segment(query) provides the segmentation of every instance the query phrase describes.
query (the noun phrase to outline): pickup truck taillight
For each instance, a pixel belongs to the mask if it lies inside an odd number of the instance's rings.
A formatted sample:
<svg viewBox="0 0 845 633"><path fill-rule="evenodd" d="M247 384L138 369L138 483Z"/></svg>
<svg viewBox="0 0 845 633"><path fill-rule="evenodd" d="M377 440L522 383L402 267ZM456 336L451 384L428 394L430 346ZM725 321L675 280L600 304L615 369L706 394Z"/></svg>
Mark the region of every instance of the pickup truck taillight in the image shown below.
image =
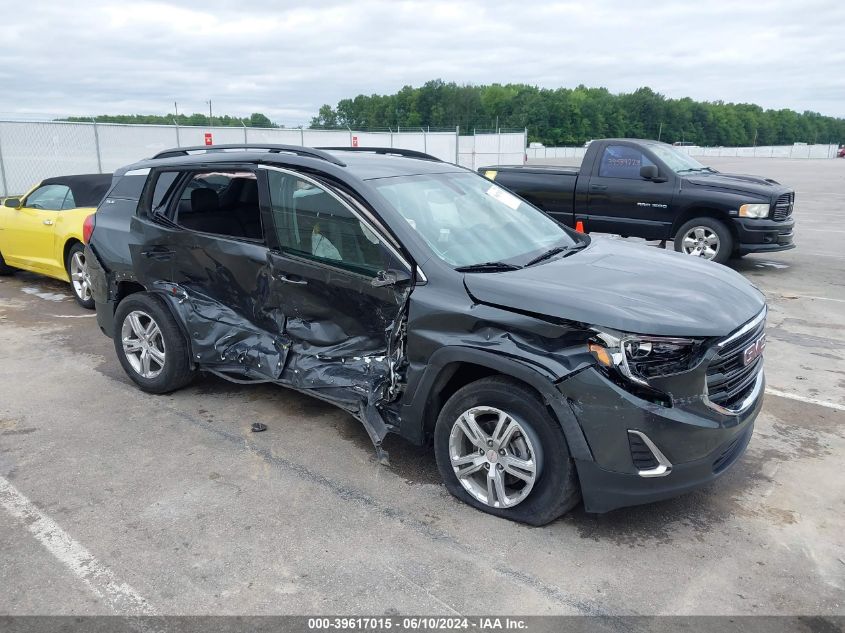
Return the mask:
<svg viewBox="0 0 845 633"><path fill-rule="evenodd" d="M95 214L91 214L84 219L83 226L83 242L87 245L89 242L93 233L95 226Z"/></svg>

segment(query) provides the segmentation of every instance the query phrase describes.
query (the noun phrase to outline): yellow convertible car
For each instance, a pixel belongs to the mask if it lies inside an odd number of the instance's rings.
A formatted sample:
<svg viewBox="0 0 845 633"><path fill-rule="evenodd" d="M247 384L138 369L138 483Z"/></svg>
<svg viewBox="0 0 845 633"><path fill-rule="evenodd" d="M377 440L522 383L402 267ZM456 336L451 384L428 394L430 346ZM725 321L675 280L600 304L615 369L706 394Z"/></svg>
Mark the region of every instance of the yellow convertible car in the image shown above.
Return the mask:
<svg viewBox="0 0 845 633"><path fill-rule="evenodd" d="M97 206L109 189L112 179L111 174L93 174L50 178L42 181L22 197L5 199L0 210L0 275L12 274L17 269L27 270L71 283L74 297L84 308L93 309L94 305L89 288L83 241L83 225L87 217L95 212Z"/></svg>

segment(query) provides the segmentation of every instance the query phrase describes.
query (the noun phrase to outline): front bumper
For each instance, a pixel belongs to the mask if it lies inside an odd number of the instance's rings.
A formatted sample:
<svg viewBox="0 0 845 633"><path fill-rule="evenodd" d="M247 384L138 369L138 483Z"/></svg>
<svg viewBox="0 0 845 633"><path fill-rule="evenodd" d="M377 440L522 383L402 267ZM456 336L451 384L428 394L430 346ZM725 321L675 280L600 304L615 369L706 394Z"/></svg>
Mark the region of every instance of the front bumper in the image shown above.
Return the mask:
<svg viewBox="0 0 845 633"><path fill-rule="evenodd" d="M761 220L738 218L734 219L738 240L736 248L739 255L763 252L773 252L787 250L795 248L794 239L794 230L795 220L791 216L785 220L779 221L760 219Z"/></svg>
<svg viewBox="0 0 845 633"><path fill-rule="evenodd" d="M585 508L589 512L602 513L618 508L671 498L712 482L731 467L745 451L752 433L754 421L762 406L765 382L762 374L748 407L739 414L721 413L708 404L705 396L694 402L684 402L672 407L666 407L643 400L619 387L592 367L560 383L559 390L566 396L583 431L594 460L576 460ZM671 466L662 476L646 476L634 465L629 430L646 436Z"/></svg>

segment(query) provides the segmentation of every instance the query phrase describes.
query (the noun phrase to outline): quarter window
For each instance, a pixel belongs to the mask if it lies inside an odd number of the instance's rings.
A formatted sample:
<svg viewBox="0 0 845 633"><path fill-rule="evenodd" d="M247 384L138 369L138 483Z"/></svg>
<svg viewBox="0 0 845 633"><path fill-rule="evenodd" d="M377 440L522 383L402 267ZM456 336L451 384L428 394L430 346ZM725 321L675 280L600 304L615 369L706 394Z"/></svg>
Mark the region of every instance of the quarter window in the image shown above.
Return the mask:
<svg viewBox="0 0 845 633"><path fill-rule="evenodd" d="M29 195L24 206L31 208L46 210L61 210L70 191L68 186L56 184L51 184L39 188Z"/></svg>
<svg viewBox="0 0 845 633"><path fill-rule="evenodd" d="M598 176L603 177L634 179L641 180L640 171L641 166L655 165L642 151L634 147L615 145L606 147L602 156Z"/></svg>
<svg viewBox="0 0 845 633"><path fill-rule="evenodd" d="M283 251L313 259L373 277L379 272L388 268L389 254L377 235L348 208L324 188L294 175L268 169L268 178L273 217L279 244Z"/></svg>

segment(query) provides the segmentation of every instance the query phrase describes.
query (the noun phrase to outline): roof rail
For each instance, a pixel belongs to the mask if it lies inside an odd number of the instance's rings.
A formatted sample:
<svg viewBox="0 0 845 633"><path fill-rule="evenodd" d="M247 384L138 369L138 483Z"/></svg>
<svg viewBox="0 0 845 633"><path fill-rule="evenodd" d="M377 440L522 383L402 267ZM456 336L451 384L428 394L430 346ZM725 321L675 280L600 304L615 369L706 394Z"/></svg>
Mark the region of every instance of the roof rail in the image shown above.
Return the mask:
<svg viewBox="0 0 845 633"><path fill-rule="evenodd" d="M377 147L321 147L316 149L336 151L366 152L384 155L393 154L405 157L414 158L439 162L443 162L441 159L426 153L413 150L397 148Z"/></svg>
<svg viewBox="0 0 845 633"><path fill-rule="evenodd" d="M342 167L347 165L329 153L316 149L293 145L275 144L218 144L214 145L190 146L167 149L157 153L151 158L156 159L190 155L189 152L195 152L204 151L208 153L220 152L224 150L239 150L248 151L257 149L265 150L269 153L289 153L309 157L321 159Z"/></svg>

